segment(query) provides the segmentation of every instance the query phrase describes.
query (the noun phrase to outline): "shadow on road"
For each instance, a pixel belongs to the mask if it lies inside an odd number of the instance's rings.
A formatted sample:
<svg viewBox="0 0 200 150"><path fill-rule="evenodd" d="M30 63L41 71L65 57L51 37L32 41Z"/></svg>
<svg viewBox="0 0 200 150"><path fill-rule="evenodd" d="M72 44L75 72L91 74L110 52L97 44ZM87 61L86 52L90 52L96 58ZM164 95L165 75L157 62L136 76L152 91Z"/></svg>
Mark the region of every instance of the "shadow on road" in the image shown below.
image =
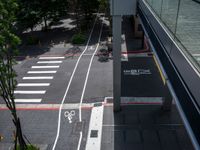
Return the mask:
<svg viewBox="0 0 200 150"><path fill-rule="evenodd" d="M161 106L157 105L134 105L132 106L122 106L122 111L114 114L114 150L129 150L133 149L142 150L183 150L181 149L193 150L192 145L182 122L178 113L175 106L173 106L172 111L164 112L161 110Z"/></svg>

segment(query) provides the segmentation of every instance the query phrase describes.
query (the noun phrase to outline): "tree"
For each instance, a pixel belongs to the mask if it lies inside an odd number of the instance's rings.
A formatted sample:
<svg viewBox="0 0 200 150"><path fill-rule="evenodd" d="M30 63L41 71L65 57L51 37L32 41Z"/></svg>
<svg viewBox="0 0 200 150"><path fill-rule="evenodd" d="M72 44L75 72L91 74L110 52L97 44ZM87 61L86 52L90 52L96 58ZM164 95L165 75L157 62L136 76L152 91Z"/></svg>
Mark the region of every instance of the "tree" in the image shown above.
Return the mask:
<svg viewBox="0 0 200 150"><path fill-rule="evenodd" d="M53 14L52 16L56 18L58 17L62 17L66 15L67 15L68 11L68 2L69 4L68 0L54 0L52 1L53 5L52 15Z"/></svg>
<svg viewBox="0 0 200 150"><path fill-rule="evenodd" d="M19 9L17 10L19 10L17 14L17 20L18 28L22 28L22 30L25 30L29 28L30 28L32 32L33 30L33 28L38 24L41 22L40 16L40 12L39 10L40 6L40 2L37 0L33 0L29 1L25 0L18 0Z"/></svg>
<svg viewBox="0 0 200 150"><path fill-rule="evenodd" d="M40 18L42 18L45 26L44 27L45 30L47 30L48 26L47 21L51 21L58 20L59 17L67 14L67 11L68 1L66 0L38 0L40 3Z"/></svg>
<svg viewBox="0 0 200 150"><path fill-rule="evenodd" d="M79 0L71 0L70 2L69 0L69 5L71 9L70 9L73 13L74 11L75 16L76 28L77 32L81 32L80 29L80 20L81 22L80 15L80 4Z"/></svg>
<svg viewBox="0 0 200 150"><path fill-rule="evenodd" d="M104 13L104 11L106 16L110 15L109 5L109 1L107 0L100 0L99 3L99 11Z"/></svg>
<svg viewBox="0 0 200 150"><path fill-rule="evenodd" d="M97 0L70 0L69 2L69 6L72 13L73 12L75 16L76 28L76 29L78 33L82 32L83 29L84 31L86 27L87 28L89 24L88 22L91 21L93 13L97 12L99 5L99 1Z"/></svg>
<svg viewBox="0 0 200 150"><path fill-rule="evenodd" d="M20 150L25 150L27 147L25 140L24 140L21 128L20 120L17 114L14 98L14 91L16 87L17 82L15 78L16 78L16 74L13 68L15 61L13 56L16 54L17 45L20 43L20 39L14 34L13 33L13 25L15 21L15 16L17 8L17 4L15 0L0 0L0 94L3 98L12 115L12 119L14 124L16 128L15 141L15 150L17 149L17 144L19 144L19 146Z"/></svg>
<svg viewBox="0 0 200 150"><path fill-rule="evenodd" d="M17 19L18 27L24 27L24 29L28 29L29 27L33 32L33 29L34 27L42 22L44 22L44 29L47 30L48 26L48 22L46 21L51 21L58 20L59 17L67 14L68 2L68 0L30 0L32 1L26 0L18 0L19 8L19 10L17 14Z"/></svg>
<svg viewBox="0 0 200 150"><path fill-rule="evenodd" d="M99 7L99 1L97 0L79 0L80 2L80 7L83 12L85 16L86 21L87 20L90 20L93 13L97 12L97 11Z"/></svg>

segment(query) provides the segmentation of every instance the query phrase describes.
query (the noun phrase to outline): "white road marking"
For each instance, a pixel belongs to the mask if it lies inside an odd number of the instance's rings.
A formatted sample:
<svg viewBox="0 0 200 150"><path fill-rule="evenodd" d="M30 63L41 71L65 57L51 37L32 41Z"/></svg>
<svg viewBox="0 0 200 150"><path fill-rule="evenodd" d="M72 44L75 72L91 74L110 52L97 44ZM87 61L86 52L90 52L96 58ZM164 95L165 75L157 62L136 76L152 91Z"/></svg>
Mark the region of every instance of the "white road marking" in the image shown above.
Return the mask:
<svg viewBox="0 0 200 150"><path fill-rule="evenodd" d="M88 80L89 75L91 67L94 57L97 52L98 48L100 44L101 34L102 36L103 22L101 25L100 35L99 36L98 43L92 57L91 56L90 62L87 73L84 85L82 92L81 99L80 100L79 115L79 121L82 122L82 112L81 107L83 100L85 92L86 87ZM80 136L79 141L82 141L82 136ZM78 145L78 149L76 150L80 150L80 146L82 145ZM82 135L82 131L81 130L80 135ZM77 143L80 144L81 144L81 142ZM103 19L104 21L104 18Z"/></svg>
<svg viewBox="0 0 200 150"><path fill-rule="evenodd" d="M43 100L41 99L15 99L14 101L17 103L39 103Z"/></svg>
<svg viewBox="0 0 200 150"><path fill-rule="evenodd" d="M151 75L152 74L150 69L132 69L130 70L123 70L124 75L130 75L134 76L145 75Z"/></svg>
<svg viewBox="0 0 200 150"><path fill-rule="evenodd" d="M50 59L48 60L59 59L64 59L66 57L42 57L38 58L41 60L42 59L46 59L44 60Z"/></svg>
<svg viewBox="0 0 200 150"><path fill-rule="evenodd" d="M88 137L87 139L86 146L86 150L100 150L101 146L102 129L103 119L103 114L104 106L102 105L103 106L93 107L91 114L89 129ZM93 138L92 132L95 132L96 136L94 137Z"/></svg>
<svg viewBox="0 0 200 150"><path fill-rule="evenodd" d="M65 117L68 118L70 125L72 123L72 119L74 115L75 117L75 111L73 110L69 111L65 111L64 114Z"/></svg>
<svg viewBox="0 0 200 150"><path fill-rule="evenodd" d="M59 66L33 66L30 68L38 68L36 69L41 68L59 68Z"/></svg>
<svg viewBox="0 0 200 150"><path fill-rule="evenodd" d="M78 145L77 150L79 150L81 145L82 139L82 131L80 131L80 133Z"/></svg>
<svg viewBox="0 0 200 150"><path fill-rule="evenodd" d="M56 73L58 71L29 71L26 73L31 74L39 74L52 73Z"/></svg>
<svg viewBox="0 0 200 150"><path fill-rule="evenodd" d="M51 64L58 63L62 63L62 61L39 61L36 63L41 64Z"/></svg>
<svg viewBox="0 0 200 150"><path fill-rule="evenodd" d="M20 83L16 85L19 87L23 87L36 86L49 86L51 84L49 83Z"/></svg>
<svg viewBox="0 0 200 150"><path fill-rule="evenodd" d="M163 101L163 97L121 97L121 103L162 103Z"/></svg>
<svg viewBox="0 0 200 150"><path fill-rule="evenodd" d="M14 91L14 94L45 94L47 92L45 91Z"/></svg>
<svg viewBox="0 0 200 150"><path fill-rule="evenodd" d="M90 56L94 54L92 54L82 54L85 56Z"/></svg>
<svg viewBox="0 0 200 150"><path fill-rule="evenodd" d="M85 53L87 49L92 35L97 19L97 16L96 18L91 31L87 42L86 46L84 50L79 57L77 61L73 71L70 78L68 85L62 100L61 104L59 108L58 122L57 131L56 138L53 145L52 150L55 150L57 143L60 133L61 116L61 113L63 105L65 101L65 99L68 93L72 80L76 71L81 58L82 58L83 54ZM80 147L80 145L78 145L78 150ZM81 134L80 137L82 137ZM80 139L79 140L80 142Z"/></svg>
<svg viewBox="0 0 200 150"><path fill-rule="evenodd" d="M31 80L34 79L32 80L37 79L35 80L40 79L53 79L53 76L36 76L34 77L23 77L23 80Z"/></svg>
<svg viewBox="0 0 200 150"><path fill-rule="evenodd" d="M94 52L90 60L90 62L87 73L86 78L84 83L84 87L83 88L81 97L80 102L79 117L79 121L81 122L82 121L81 106L84 96L86 87L88 80L89 75L92 63L95 55L98 49L101 37L102 34L103 24L102 22L99 38L98 41L98 43Z"/></svg>

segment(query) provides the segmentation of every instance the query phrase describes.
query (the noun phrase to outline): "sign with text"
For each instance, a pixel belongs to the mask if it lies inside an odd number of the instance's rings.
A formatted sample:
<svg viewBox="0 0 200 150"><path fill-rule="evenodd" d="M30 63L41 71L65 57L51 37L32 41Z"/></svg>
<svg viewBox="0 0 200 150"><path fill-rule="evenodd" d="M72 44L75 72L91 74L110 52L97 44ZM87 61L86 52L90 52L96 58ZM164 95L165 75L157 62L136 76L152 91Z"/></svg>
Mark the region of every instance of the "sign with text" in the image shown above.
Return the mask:
<svg viewBox="0 0 200 150"><path fill-rule="evenodd" d="M142 75L151 75L152 74L150 70L151 69L132 69L130 70L125 70L123 71L124 75L134 75L132 76L137 75L135 76Z"/></svg>

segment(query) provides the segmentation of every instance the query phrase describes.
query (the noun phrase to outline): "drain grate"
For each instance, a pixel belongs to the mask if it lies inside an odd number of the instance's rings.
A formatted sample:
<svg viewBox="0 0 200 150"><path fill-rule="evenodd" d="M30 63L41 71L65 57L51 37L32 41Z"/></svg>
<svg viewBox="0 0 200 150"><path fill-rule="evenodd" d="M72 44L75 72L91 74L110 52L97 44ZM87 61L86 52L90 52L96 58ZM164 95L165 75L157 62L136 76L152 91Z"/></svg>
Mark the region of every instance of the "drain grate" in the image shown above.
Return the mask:
<svg viewBox="0 0 200 150"><path fill-rule="evenodd" d="M78 134L82 131L85 131L83 130L85 127L85 121L79 122L78 120L77 123L76 121L72 131L72 134Z"/></svg>
<svg viewBox="0 0 200 150"><path fill-rule="evenodd" d="M98 130L91 130L90 137L93 138L97 138L98 136Z"/></svg>

